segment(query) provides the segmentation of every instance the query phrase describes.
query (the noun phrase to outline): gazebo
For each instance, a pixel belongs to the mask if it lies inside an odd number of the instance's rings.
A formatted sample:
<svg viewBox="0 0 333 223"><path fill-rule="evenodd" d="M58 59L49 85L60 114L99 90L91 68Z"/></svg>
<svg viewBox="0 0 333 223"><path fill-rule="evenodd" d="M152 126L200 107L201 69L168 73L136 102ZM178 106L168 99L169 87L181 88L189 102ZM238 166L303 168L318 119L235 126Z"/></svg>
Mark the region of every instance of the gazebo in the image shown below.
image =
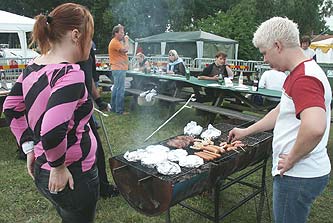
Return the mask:
<svg viewBox="0 0 333 223"><path fill-rule="evenodd" d="M217 51L221 50L227 53L229 59L237 59L238 49L238 42L234 40L206 32L202 31L193 31L191 32L167 32L143 38L135 39L135 51L137 51L138 47L142 48L146 55L166 55L170 49L175 49L181 56L193 58L214 58Z"/></svg>

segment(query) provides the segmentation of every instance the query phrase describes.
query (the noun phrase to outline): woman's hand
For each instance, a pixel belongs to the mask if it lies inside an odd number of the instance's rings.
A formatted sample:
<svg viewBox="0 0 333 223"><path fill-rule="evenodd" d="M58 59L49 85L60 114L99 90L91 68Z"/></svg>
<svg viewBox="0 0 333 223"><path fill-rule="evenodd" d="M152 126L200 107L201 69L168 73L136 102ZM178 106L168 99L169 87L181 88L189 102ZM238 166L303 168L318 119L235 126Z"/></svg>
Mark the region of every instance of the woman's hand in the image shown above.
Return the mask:
<svg viewBox="0 0 333 223"><path fill-rule="evenodd" d="M72 175L66 166L64 164L58 167L52 168L51 168L49 180L49 184L48 186L50 193L56 193L63 190L67 184L68 182L70 189L74 190L74 183Z"/></svg>
<svg viewBox="0 0 333 223"><path fill-rule="evenodd" d="M26 154L27 156L27 162L26 164L28 173L32 178L34 181L34 163L35 161L34 152L32 151Z"/></svg>

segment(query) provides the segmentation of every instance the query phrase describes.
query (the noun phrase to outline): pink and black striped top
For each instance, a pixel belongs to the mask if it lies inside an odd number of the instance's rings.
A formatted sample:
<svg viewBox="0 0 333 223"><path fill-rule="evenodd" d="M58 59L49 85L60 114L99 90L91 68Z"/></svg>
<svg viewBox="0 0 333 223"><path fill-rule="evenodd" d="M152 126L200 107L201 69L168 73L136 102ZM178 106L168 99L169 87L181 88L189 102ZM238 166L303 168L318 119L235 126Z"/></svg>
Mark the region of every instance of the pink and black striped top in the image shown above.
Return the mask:
<svg viewBox="0 0 333 223"><path fill-rule="evenodd" d="M4 112L17 141L21 146L24 142L33 140L35 145L34 150L35 156L42 169L50 169L50 167L56 167L64 163L67 166L73 166L80 167L83 173L88 170L94 165L97 143L88 123L93 111L93 105L88 96L87 90L84 83L85 81L84 73L77 64L61 64L40 65L34 64L28 65L18 79L4 103Z"/></svg>

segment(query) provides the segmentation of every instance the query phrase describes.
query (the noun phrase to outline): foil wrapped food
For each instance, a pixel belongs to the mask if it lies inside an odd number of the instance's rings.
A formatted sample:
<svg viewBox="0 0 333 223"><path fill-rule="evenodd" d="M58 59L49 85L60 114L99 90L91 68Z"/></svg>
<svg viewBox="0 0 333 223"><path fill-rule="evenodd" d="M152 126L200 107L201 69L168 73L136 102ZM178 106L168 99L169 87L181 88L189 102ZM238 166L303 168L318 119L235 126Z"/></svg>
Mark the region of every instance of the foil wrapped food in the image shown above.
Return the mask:
<svg viewBox="0 0 333 223"><path fill-rule="evenodd" d="M182 157L179 161L179 166L183 167L192 168L196 168L204 164L204 160L198 156L194 155L189 155L185 157Z"/></svg>
<svg viewBox="0 0 333 223"><path fill-rule="evenodd" d="M166 175L170 175L177 174L181 172L181 169L179 165L173 162L167 161L160 163L156 165L157 169L157 171L161 174Z"/></svg>

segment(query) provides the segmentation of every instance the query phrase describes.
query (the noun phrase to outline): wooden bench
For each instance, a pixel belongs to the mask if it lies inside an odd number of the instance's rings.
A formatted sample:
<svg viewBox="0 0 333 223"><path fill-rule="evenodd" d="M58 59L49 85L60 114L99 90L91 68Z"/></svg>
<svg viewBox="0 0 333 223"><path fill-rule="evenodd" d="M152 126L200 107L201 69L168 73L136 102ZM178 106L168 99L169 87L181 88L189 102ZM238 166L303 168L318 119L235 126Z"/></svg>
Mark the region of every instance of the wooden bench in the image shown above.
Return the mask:
<svg viewBox="0 0 333 223"><path fill-rule="evenodd" d="M236 118L241 120L252 121L257 121L261 118L259 117L247 114L245 114L241 112L233 110L215 106L205 104L197 102L190 102L189 105L190 106L197 109L215 114L214 116L211 116L209 121L212 122L214 121L216 114L226 115L227 116Z"/></svg>
<svg viewBox="0 0 333 223"><path fill-rule="evenodd" d="M158 94L153 97L156 99L158 99L170 103L169 109L169 113L172 114L175 110L175 106L177 103L184 102L185 100L185 99L173 97L171 96L160 94ZM141 90L132 88L125 88L125 92L129 95L133 96L131 103L131 110L134 110L136 107L137 103L137 99L140 94L145 91Z"/></svg>

